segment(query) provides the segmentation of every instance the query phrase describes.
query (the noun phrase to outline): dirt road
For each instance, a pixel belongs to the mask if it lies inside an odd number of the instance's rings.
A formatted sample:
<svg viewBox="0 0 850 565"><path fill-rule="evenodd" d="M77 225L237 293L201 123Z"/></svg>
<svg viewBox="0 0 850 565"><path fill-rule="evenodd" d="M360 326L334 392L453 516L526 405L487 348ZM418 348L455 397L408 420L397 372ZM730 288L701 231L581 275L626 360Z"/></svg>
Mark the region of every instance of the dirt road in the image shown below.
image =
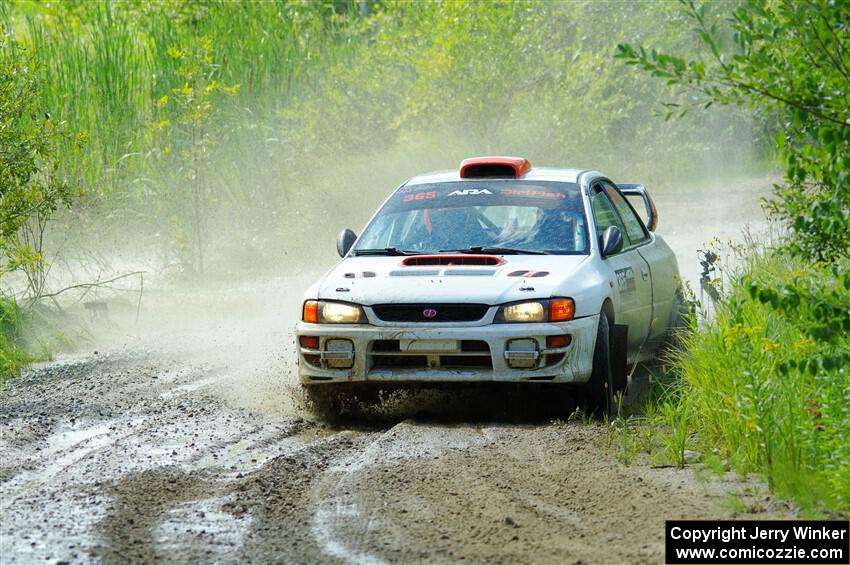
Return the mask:
<svg viewBox="0 0 850 565"><path fill-rule="evenodd" d="M607 443L605 426L577 422L505 421L467 421L450 410L438 414L331 430L294 415L275 415L240 407L215 392L227 379L208 370L158 365L142 355L111 354L58 364L31 373L8 390L0 411L5 455L0 463L3 562L138 562L159 559L174 562L348 562L657 563L662 559L663 520L730 516L724 488L745 492L738 482L697 481L689 470L653 469L646 465L622 466ZM766 507L766 498L746 496L751 507ZM506 419L522 419L529 411L519 410ZM429 399L435 407L446 403L432 394Z"/></svg>
<svg viewBox="0 0 850 565"><path fill-rule="evenodd" d="M291 322L307 277L285 277L265 284L167 295L147 294L141 323L128 330L117 307L98 348L35 369L0 391L0 560L4 563L162 562L351 563L661 563L664 519L731 517L730 491L749 511L785 518L791 510L766 496L758 485L728 476L697 480L692 469L654 468L644 460L627 467L619 462L604 425L559 419L535 408L539 397L519 397L509 391L430 392L400 399L371 417L332 429L313 421L300 404L293 372Z"/></svg>

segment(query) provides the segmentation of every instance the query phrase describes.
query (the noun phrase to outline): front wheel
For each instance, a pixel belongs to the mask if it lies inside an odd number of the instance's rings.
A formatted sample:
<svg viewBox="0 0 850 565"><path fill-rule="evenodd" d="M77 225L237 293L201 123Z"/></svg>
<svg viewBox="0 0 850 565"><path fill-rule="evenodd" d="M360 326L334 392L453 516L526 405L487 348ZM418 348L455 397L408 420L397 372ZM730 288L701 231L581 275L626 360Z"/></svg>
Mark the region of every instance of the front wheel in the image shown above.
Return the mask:
<svg viewBox="0 0 850 565"><path fill-rule="evenodd" d="M302 387L311 409L314 415L321 420L329 422L334 422L339 419L342 407L341 394L339 387L332 384L304 384Z"/></svg>
<svg viewBox="0 0 850 565"><path fill-rule="evenodd" d="M588 382L584 385L583 396L586 411L590 414L599 417L606 416L610 418L616 417L616 409L614 395L614 383L611 359L610 324L606 314L601 313L599 321L593 357L593 364L591 376Z"/></svg>

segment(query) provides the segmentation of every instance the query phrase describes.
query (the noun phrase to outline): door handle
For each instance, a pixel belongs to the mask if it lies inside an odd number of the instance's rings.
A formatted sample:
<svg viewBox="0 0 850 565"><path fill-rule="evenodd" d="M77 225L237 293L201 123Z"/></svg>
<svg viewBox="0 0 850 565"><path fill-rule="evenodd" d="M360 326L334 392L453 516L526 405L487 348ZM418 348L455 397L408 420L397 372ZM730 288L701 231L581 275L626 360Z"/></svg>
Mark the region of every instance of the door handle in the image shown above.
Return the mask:
<svg viewBox="0 0 850 565"><path fill-rule="evenodd" d="M647 281L649 277L649 273L647 269L643 268L641 270L641 275L643 280Z"/></svg>

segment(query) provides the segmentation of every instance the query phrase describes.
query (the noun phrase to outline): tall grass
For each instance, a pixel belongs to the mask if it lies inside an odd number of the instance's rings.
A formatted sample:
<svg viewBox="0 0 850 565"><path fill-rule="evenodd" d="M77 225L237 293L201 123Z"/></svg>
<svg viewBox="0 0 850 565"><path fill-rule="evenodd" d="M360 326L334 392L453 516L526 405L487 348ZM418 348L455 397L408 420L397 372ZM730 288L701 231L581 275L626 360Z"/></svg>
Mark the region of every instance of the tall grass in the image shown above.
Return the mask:
<svg viewBox="0 0 850 565"><path fill-rule="evenodd" d="M33 360L31 356L23 345L24 321L21 310L14 298L6 296L0 296L0 383L9 378L19 375L22 369Z"/></svg>
<svg viewBox="0 0 850 565"><path fill-rule="evenodd" d="M178 64L167 51L187 47L196 37L212 37L223 80L243 86L233 108L245 109L267 121L273 121L276 112L291 99L312 73L327 61L335 62L341 50L338 34L318 3L244 2L219 1L208 5L198 15L176 3L173 10L162 8L146 13L136 13L131 5L102 0L84 4L77 13L38 12L24 16L16 26L18 40L29 47L33 56L40 65L42 106L56 119L67 123L70 131L60 154L74 157L65 163L69 171L80 176L98 197L109 198L124 190L127 182L146 172L140 158L148 148L146 135L156 117L156 101L181 85L175 71ZM245 116L238 113L230 121L241 122ZM85 151L76 151L79 141L85 141Z"/></svg>
<svg viewBox="0 0 850 565"><path fill-rule="evenodd" d="M772 250L753 254L745 268L730 274L728 295L717 305L715 316L707 326L690 334L676 360L682 379L678 405L690 414L690 423L706 451L718 447L733 467L742 472L761 472L776 492L795 499L806 509L850 512L850 334L842 327L850 325L850 277L831 268L808 265L781 252Z"/></svg>

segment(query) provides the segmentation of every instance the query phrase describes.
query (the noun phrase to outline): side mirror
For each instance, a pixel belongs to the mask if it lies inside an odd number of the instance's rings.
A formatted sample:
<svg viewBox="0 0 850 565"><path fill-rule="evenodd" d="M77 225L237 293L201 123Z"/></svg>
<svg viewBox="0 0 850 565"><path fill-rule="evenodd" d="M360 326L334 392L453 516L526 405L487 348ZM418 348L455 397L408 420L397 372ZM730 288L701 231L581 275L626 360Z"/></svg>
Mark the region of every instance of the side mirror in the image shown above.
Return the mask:
<svg viewBox="0 0 850 565"><path fill-rule="evenodd" d="M603 258L617 253L622 250L624 244L621 232L617 226L609 226L603 233L600 240L601 253Z"/></svg>
<svg viewBox="0 0 850 565"><path fill-rule="evenodd" d="M337 250L340 256L341 257L345 257L357 239L357 236L351 229L347 228L340 232L337 239Z"/></svg>

